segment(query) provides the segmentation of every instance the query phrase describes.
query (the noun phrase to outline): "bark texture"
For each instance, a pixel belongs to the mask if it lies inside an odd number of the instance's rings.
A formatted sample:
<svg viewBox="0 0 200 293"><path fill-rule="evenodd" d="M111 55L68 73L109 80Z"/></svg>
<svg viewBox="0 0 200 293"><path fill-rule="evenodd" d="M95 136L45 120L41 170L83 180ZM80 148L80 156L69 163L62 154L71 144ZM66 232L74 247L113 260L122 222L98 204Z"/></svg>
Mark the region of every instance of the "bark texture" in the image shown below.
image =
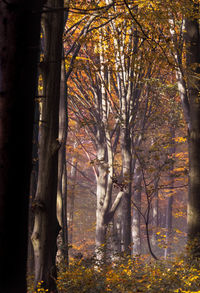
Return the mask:
<svg viewBox="0 0 200 293"><path fill-rule="evenodd" d="M121 131L122 132L121 139L122 164L122 172L125 185L124 195L121 201L121 204L120 208L121 212L120 218L121 222L121 233L122 251L124 251L129 254L131 253L131 194L131 185L132 173L131 169L132 164L131 145L130 132L129 127L127 124L125 129L124 126Z"/></svg>
<svg viewBox="0 0 200 293"><path fill-rule="evenodd" d="M188 80L187 78L188 86L188 92L190 107L190 116L189 139L189 187L188 210L188 232L189 240L193 240L198 237L198 242L199 244L200 227L200 154L199 150L200 144L200 99L199 95L200 85L199 77L200 65L200 43L199 20L194 18L192 19L186 19L186 40L187 58ZM200 247L198 243L195 249L195 253L200 253ZM194 9L198 9L195 6Z"/></svg>
<svg viewBox="0 0 200 293"><path fill-rule="evenodd" d="M35 267L35 287L41 279L44 283L44 287L48 288L50 292L57 292L55 283L56 271L55 261L57 248L56 241L59 230L59 225L57 220L56 209L57 183L58 171L58 151L60 147L58 140L59 108L60 85L62 50L63 16L64 14L62 10L58 9L63 7L63 0L48 0L47 5L51 11L44 13L42 20L44 35L44 58L41 64L43 83L43 98L41 120L41 126L39 146L39 167L38 182L36 196L33 207L35 211L35 216L34 227L32 235L32 240L34 249Z"/></svg>
<svg viewBox="0 0 200 293"><path fill-rule="evenodd" d="M66 79L65 64L64 60L62 61L61 74L60 98L59 111L59 142L61 146L59 150L58 159L58 174L57 197L57 215L59 223L62 228L62 244L61 251L63 259L64 259L68 265L68 234L67 211L67 180L66 157L66 148L68 125L67 99L67 88Z"/></svg>
<svg viewBox="0 0 200 293"><path fill-rule="evenodd" d="M34 98L36 86L36 78L37 64L39 49L40 23L40 14L42 1L11 0L11 1L0 1L0 265L1 269L0 274L1 279L0 284L0 291L6 293L14 292L19 293L26 292L26 274L28 211L28 200L31 166L31 151L34 110Z"/></svg>
<svg viewBox="0 0 200 293"><path fill-rule="evenodd" d="M32 157L32 169L30 183L30 191L29 208L28 229L28 251L27 270L27 274L29 275L33 275L34 273L34 253L31 239L31 235L33 230L34 220L34 214L32 210L32 206L35 198L37 186L38 174L38 145L39 125L39 104L36 99L35 108L35 114L34 121L33 136Z"/></svg>
<svg viewBox="0 0 200 293"><path fill-rule="evenodd" d="M74 213L75 195L75 190L77 182L77 166L78 164L77 159L78 158L74 157L72 159L72 164L70 172L71 182L70 180L69 191L68 201L69 203L69 219L68 217L69 225L69 243L72 244L73 242L73 233L74 217ZM75 141L74 148L78 147L77 146L76 143Z"/></svg>
<svg viewBox="0 0 200 293"><path fill-rule="evenodd" d="M133 176L134 182L134 188L133 201L134 203L133 208L132 225L131 230L132 228L132 253L133 255L142 253L141 252L141 244L140 225L140 220L141 214L140 216L141 208L141 204L142 178L142 174L141 169L138 163L136 162L134 170L134 178Z"/></svg>
<svg viewBox="0 0 200 293"><path fill-rule="evenodd" d="M159 209L159 204L158 191L158 187L159 177L155 179L154 186L154 193L153 198L154 196L152 203L152 229L151 242L153 247L156 248L157 244L157 229L159 225L158 217Z"/></svg>

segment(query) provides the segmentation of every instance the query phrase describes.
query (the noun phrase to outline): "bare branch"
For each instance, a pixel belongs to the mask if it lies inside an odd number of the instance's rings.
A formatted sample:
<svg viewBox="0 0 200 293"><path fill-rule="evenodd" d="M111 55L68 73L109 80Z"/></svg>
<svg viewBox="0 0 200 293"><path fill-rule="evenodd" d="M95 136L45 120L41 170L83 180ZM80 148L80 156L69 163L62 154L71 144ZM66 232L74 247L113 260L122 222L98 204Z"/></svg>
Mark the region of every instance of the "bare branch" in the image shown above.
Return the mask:
<svg viewBox="0 0 200 293"><path fill-rule="evenodd" d="M75 168L83 177L89 181L89 182L94 183L94 181L92 180L84 174L84 172L80 170L77 166L73 164L68 160L65 161L71 166Z"/></svg>

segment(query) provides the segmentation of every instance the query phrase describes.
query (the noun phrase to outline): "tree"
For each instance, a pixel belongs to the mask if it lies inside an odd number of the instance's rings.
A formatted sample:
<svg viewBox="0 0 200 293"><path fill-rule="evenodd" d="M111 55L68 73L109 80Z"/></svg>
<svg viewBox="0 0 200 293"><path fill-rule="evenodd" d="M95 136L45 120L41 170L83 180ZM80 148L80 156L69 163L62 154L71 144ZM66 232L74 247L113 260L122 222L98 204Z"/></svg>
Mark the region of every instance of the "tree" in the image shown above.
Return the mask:
<svg viewBox="0 0 200 293"><path fill-rule="evenodd" d="M18 0L16 1L1 1L0 4L0 109L0 215L0 257L1 275L0 291L5 293L14 292L26 292L26 275L28 212L28 200L31 165L32 134L33 128L34 106L34 98L36 91L37 63L39 55L40 17L43 1L32 1Z"/></svg>
<svg viewBox="0 0 200 293"><path fill-rule="evenodd" d="M76 74L76 80L73 76L72 79L76 86L73 90L73 96L70 94L74 112L79 122L84 121L88 121L89 118L92 124L86 123L86 127L89 133L95 149L97 153L95 160L91 161L96 167L95 171L97 186L97 200L96 223L96 246L99 259L104 255L98 252L99 248L106 243L106 235L108 224L112 219L120 201L123 192L120 191L112 204L112 191L114 180L114 166L113 161L119 136L114 143L111 140L111 132L113 136L119 127L114 127L115 131L110 131L109 122L109 113L111 113L110 104L105 86L106 80L104 73L104 69L101 64L100 68L98 68L96 73L93 72L92 67L84 66L86 75L84 78L91 81L91 86L87 87L88 83L82 82L77 73ZM82 73L78 74L82 77ZM83 97L86 96L87 100Z"/></svg>
<svg viewBox="0 0 200 293"><path fill-rule="evenodd" d="M64 57L62 61L61 72L61 81L60 92L59 115L59 133L58 140L59 138L60 147L58 155L58 173L57 196L57 215L59 223L62 229L61 236L62 234L62 244L61 251L63 258L66 262L67 265L69 261L68 258L68 233L67 210L67 177L66 154L66 146L68 130L68 126L67 93L67 88L66 77L65 62Z"/></svg>
<svg viewBox="0 0 200 293"><path fill-rule="evenodd" d="M197 238L196 244L193 243L194 247L193 254L199 253L199 239L200 227L199 222L200 216L199 191L200 179L199 181L200 170L199 166L200 158L198 151L200 142L199 137L199 129L200 125L199 114L199 91L200 87L199 78L200 69L199 71L200 55L199 51L200 43L199 18L199 4L194 1L190 0L186 1L181 9L179 8L180 13L182 16L182 23L179 29L179 34L175 32L176 24L175 20L170 18L170 22L173 23L173 29L171 29L171 33L175 50L175 54L174 54L177 66L177 77L178 87L182 103L183 110L188 129L188 140L189 162L189 179L188 202L188 237L189 243ZM182 46L185 39L185 48ZM186 54L186 63L183 61Z"/></svg>
<svg viewBox="0 0 200 293"><path fill-rule="evenodd" d="M74 216L74 208L75 196L75 192L77 181L77 166L78 164L76 155L75 154L72 158L71 163L70 177L69 192L68 200L69 204L68 203L69 209L69 214L68 218L69 224L69 242L72 246L73 240L73 234ZM77 146L77 141L75 141L74 146L74 150Z"/></svg>
<svg viewBox="0 0 200 293"><path fill-rule="evenodd" d="M38 168L39 164L38 159L38 147L39 127L39 99L36 99L35 108L34 122L32 148L32 167L30 183L30 191L29 206L28 235L28 251L27 270L27 274L29 275L33 275L34 273L34 254L33 247L31 239L32 229L33 231L34 218L34 214L32 211L32 206L35 196L37 187L38 173ZM38 93L39 95L39 90Z"/></svg>
<svg viewBox="0 0 200 293"><path fill-rule="evenodd" d="M133 203L134 201L133 209L132 222L131 226L132 234L132 252L133 256L135 253L136 255L141 253L141 237L140 226L140 222L141 214L140 216L141 206L141 201L142 181L142 175L141 168L138 162L138 160L137 159L135 164L134 171L135 169L134 174L133 181L134 179L134 184Z"/></svg>
<svg viewBox="0 0 200 293"><path fill-rule="evenodd" d="M58 166L58 151L60 147L58 140L59 114L60 83L61 75L62 43L62 39L64 22L63 18L64 14L63 7L64 4L62 0L48 0L46 11L45 10L42 19L42 24L44 35L44 57L40 64L42 73L43 87L43 91L41 117L40 121L41 125L39 141L39 167L37 189L33 207L35 214L34 228L32 235L32 241L34 249L35 269L35 288L39 281L43 281L44 287L48 288L51 292L56 292L56 286L55 282L56 276L56 268L55 261L57 249L56 241L60 227L57 220L56 208L57 190Z"/></svg>
<svg viewBox="0 0 200 293"><path fill-rule="evenodd" d="M168 165L167 154L162 146L163 140L159 133L147 133L149 126L160 130L167 129L163 122L161 111L165 112L167 108L162 106L162 110L157 111L158 104L169 99L163 93L163 88L176 88L174 74L169 86L169 72L179 70L181 49L183 33L179 18L184 11L177 0L175 4L168 3L164 5L157 2L152 4L151 1L137 1L136 5L125 0L123 5L117 1L114 4L104 16L107 20L106 27L102 28L103 24L100 19L98 32L87 37L88 42L80 52L78 69L74 68L74 73L70 93L75 115L82 126L86 126L86 132L91 138L97 151L97 158L93 162L97 169L97 182L99 195L97 201L97 222L96 239L105 239L107 225L105 220L115 196L113 188L112 176L118 185L123 186L122 204L120 208L119 232L121 240L121 249L130 252L131 239L130 235L131 203L131 185L132 177L136 182L135 153L146 163L143 167L145 173L147 186L143 181L143 196L151 197L148 202L148 217L144 219L151 227L151 204L157 202L158 181L155 177L165 170L159 168L163 165ZM145 124L145 131L142 145L143 151L137 144L137 134L138 128L142 137ZM80 32L80 23L86 21L86 9L76 10L85 15L77 24ZM160 141L157 145L161 150L153 150L155 143L150 144L152 140ZM121 164L122 168L117 170L115 160L118 155L121 159L116 162ZM151 166L141 155L142 150L144 155L151 159ZM184 76L178 82L178 87L183 86ZM72 26L71 36L75 35L75 25ZM117 145L117 156L113 148L115 141ZM157 175L154 164L158 167L159 171ZM107 197L107 190L113 197ZM118 145L117 135L121 137ZM176 40L180 30L180 39ZM183 73L181 65L179 74ZM171 21L175 14L175 22ZM173 10L175 6L179 12ZM159 99L154 99L156 94ZM158 183L163 184L163 179ZM153 211L158 211L157 206ZM106 1L107 5L112 1ZM151 122L155 119L155 123ZM93 26L88 32L92 30ZM174 42L173 46L172 37Z"/></svg>
<svg viewBox="0 0 200 293"><path fill-rule="evenodd" d="M186 43L186 51L187 73L187 85L188 89L189 109L189 127L188 131L189 151L189 185L188 208L188 232L189 240L194 240L197 236L198 240L193 251L194 256L196 253L199 257L200 249L200 203L199 197L200 185L200 155L199 151L200 143L200 102L199 98L200 84L199 76L200 70L200 38L199 19L198 14L199 4L195 4L195 1L189 1L191 4L191 9L188 15L186 15L186 33L185 37Z"/></svg>

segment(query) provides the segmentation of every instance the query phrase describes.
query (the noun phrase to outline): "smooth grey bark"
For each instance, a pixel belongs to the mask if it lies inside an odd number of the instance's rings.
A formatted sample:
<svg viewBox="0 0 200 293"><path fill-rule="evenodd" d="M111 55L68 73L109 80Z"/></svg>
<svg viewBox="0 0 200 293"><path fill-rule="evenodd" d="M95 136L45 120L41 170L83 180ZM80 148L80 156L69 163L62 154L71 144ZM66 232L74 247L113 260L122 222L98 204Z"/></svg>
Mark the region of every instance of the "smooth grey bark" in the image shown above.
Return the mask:
<svg viewBox="0 0 200 293"><path fill-rule="evenodd" d="M68 197L68 211L69 217L68 215L69 229L69 244L72 244L73 240L73 234L74 216L74 212L75 196L75 192L77 181L77 164L78 166L77 158L73 156L72 160L70 174L70 183L68 187L69 196ZM76 148L76 141L74 144L74 148Z"/></svg>
<svg viewBox="0 0 200 293"><path fill-rule="evenodd" d="M105 136L106 152L105 156L109 167L106 176L106 195L104 201L106 203L108 211L110 203L106 201L111 199L114 171L113 167L114 159L114 149L111 140L111 135L108 130L110 126L108 120L110 106L108 97L111 79L112 79L112 84L119 101L119 109L117 114L119 115L120 141L122 161L122 172L121 170L122 179L119 183L117 178L117 184L120 188L117 198L121 197L118 212L118 220L117 218L114 225L115 237L120 240L117 245L120 243L120 251L126 251L126 253L130 253L131 249L131 190L132 168L132 129L135 117L133 113L138 111L138 102L141 91L135 88L138 88L137 84L133 85L134 73L134 61L130 56L130 59L125 57L125 34L129 35L130 37L127 50L130 54L137 51L137 36L133 29L129 31L125 31L123 35L119 37L118 30L114 21L111 24L111 30L114 35L114 46L115 70L109 68L109 66L106 67L106 54L104 53L105 49L103 43L103 38L107 36L105 32L101 34L100 51L100 67L101 85L102 105L100 105L100 110L102 106L103 134ZM116 232L120 233L119 237L117 237ZM102 233L105 234L104 229L101 229ZM100 223L104 221L99 218ZM106 212L104 217L106 217ZM116 224L118 228L116 229Z"/></svg>
<svg viewBox="0 0 200 293"><path fill-rule="evenodd" d="M114 218L112 222L112 250L113 256L114 256L120 253L121 251L121 245L120 232L119 228L120 229L119 217L117 215L117 210L116 213L114 216Z"/></svg>
<svg viewBox="0 0 200 293"><path fill-rule="evenodd" d="M141 244L140 225L140 219L141 215L140 214L141 208L141 204L142 178L142 173L139 165L136 160L134 171L133 179L134 183L133 192L133 201L134 205L133 206L132 225L131 230L132 228L132 254L134 255L136 254L137 255L141 253Z"/></svg>
<svg viewBox="0 0 200 293"><path fill-rule="evenodd" d="M188 126L189 129L190 125L190 109L188 93L187 87L187 83L186 78L187 80L187 75L184 69L183 60L183 49L184 41L185 23L185 19L182 19L182 22L180 27L179 36L175 30L176 25L175 21L171 15L170 16L169 22L170 26L170 33L172 38L173 46L174 46L172 54L174 57L176 65L176 76L179 94L180 96L185 120Z"/></svg>
<svg viewBox="0 0 200 293"><path fill-rule="evenodd" d="M62 221L62 254L67 266L69 264L69 260L68 237L68 230L67 211L67 179L66 181L67 175L67 169L66 164L65 162L63 167L62 182ZM66 152L65 155L66 157Z"/></svg>
<svg viewBox="0 0 200 293"><path fill-rule="evenodd" d="M82 100L79 94L76 95L76 99L72 100L76 110L75 113L78 118L87 121L82 111L81 104L85 109L86 105L90 110L89 114L95 122L91 125L86 123L87 130L91 133L92 140L97 152L97 156L95 161L96 165L96 169L95 173L97 182L97 189L96 193L97 199L96 222L96 240L97 256L99 260L103 257L99 250L106 242L106 237L107 225L112 219L121 199L123 192L120 191L112 203L112 194L114 167L113 165L114 153L116 149L115 143L112 143L111 136L112 131L109 127L109 116L111 112L111 107L107 92L108 92L109 80L109 75L107 66L104 63L105 59L104 50L104 44L102 40L100 40L100 53L98 56L98 60L100 64L98 71L92 72L86 65L85 71L88 75L91 84L92 92L94 96L94 104L92 104L89 96L87 100ZM76 79L72 78L74 83L79 92L86 96L88 88L85 91L84 83L80 81L80 77L76 73ZM118 139L114 139L117 145Z"/></svg>
<svg viewBox="0 0 200 293"><path fill-rule="evenodd" d="M112 203L112 189L113 183L111 177L109 182L108 176L111 176L109 169L114 167L108 164L105 158L106 156L106 144L103 136L102 135L97 151L97 156L99 163L98 167L97 186L97 199L96 222L96 246L98 259L102 259L105 254L101 254L101 249L106 243L106 234L108 225L112 219L119 205L121 199L123 195L123 191L119 191L114 201ZM98 254L99 248L100 250ZM105 248L104 251L105 252Z"/></svg>
<svg viewBox="0 0 200 293"><path fill-rule="evenodd" d="M137 37L135 33L133 33L133 28L129 29L129 31L125 31L123 36L119 39L116 34L118 30L114 21L111 23L112 27L111 28L114 34L114 49L115 55L116 77L116 85L117 93L119 101L120 125L120 141L122 161L122 173L124 188L123 192L124 192L119 208L118 214L119 218L120 228L119 227L121 242L121 250L129 254L131 253L131 192L132 183L131 185L132 175L132 142L131 131L133 127L134 123L133 122L134 118L133 109L137 112L137 103L136 101L139 97L136 92L133 84L134 76L134 62L131 57L126 60L125 55L125 35L128 34L129 36L128 50L130 55L136 49L137 45Z"/></svg>
<svg viewBox="0 0 200 293"><path fill-rule="evenodd" d="M68 127L68 122L67 99L67 85L65 67L65 62L66 61L62 60L61 73L60 93L59 114L59 133L58 140L59 138L60 147L58 155L58 173L57 196L57 215L59 224L62 229L61 235L62 241L61 253L63 258L68 265L68 234L67 211L67 180L66 157L66 147Z"/></svg>
<svg viewBox="0 0 200 293"><path fill-rule="evenodd" d="M31 158L32 138L34 115L34 97L36 92L37 76L37 65L39 54L40 18L40 13L34 13L34 11L40 12L42 8L42 1L11 0L11 1L0 1L0 291L7 293L13 292L20 293L24 293L27 291L26 284L26 274L28 223L28 212L29 188L31 168Z"/></svg>
<svg viewBox="0 0 200 293"><path fill-rule="evenodd" d="M107 240L106 235L108 225L113 218L116 211L117 210L121 200L124 195L124 191L120 190L114 200L112 200L112 195L114 179L114 157L116 149L112 141L111 136L111 132L109 124L109 116L111 112L110 102L108 96L108 90L110 87L110 74L109 69L107 65L105 65L106 61L105 52L105 46L103 40L104 34L101 30L100 39L100 52L99 56L100 60L100 87L96 93L98 105L97 107L98 111L99 118L99 122L97 133L97 139L96 143L97 149L98 173L97 178L97 199L96 222L96 244L97 256L100 260L105 257ZM102 252L101 250L102 246L104 248ZM119 138L117 135L117 143Z"/></svg>
<svg viewBox="0 0 200 293"><path fill-rule="evenodd" d="M96 247L100 249L101 245L105 244L106 236L106 225L104 220L104 216L105 216L102 210L103 208L104 200L106 192L106 173L107 171L105 165L105 158L106 152L104 144L105 144L105 141L100 141L100 143L97 150L97 158L99 162L98 170L97 185L97 190L96 192L97 196L97 200L96 221L96 238L95 236L96 242ZM100 140L104 140L101 136Z"/></svg>
<svg viewBox="0 0 200 293"><path fill-rule="evenodd" d="M100 52L99 56L100 60L100 92L99 90L100 113L99 113L102 120L101 124L98 130L97 135L98 142L97 143L97 159L99 163L98 165L97 188L97 200L96 223L96 246L97 250L101 249L102 245L106 245L106 238L107 226L113 216L109 219L108 215L111 207L112 199L113 175L114 175L113 162L114 157L112 144L108 121L108 117L110 112L107 93L106 87L109 83L108 78L108 68L105 64L106 59L104 54L105 48L103 40L104 34L105 32L101 31L100 36L100 40L99 44ZM101 251L97 252L98 258L102 258ZM105 253L105 246L104 251Z"/></svg>
<svg viewBox="0 0 200 293"><path fill-rule="evenodd" d="M66 158L67 152L66 148L68 132L68 94L67 77L65 63L65 58L64 45L62 49L63 51L63 57L61 69L61 87L59 111L63 112L58 123L61 125L61 133L59 127L59 135L63 133L62 138L62 156L60 153L60 162L61 173L60 180L63 182L59 182L60 189L61 195L61 201L62 205L61 210L62 234L62 255L65 262L68 267L69 261L68 231L67 208L67 184L68 186L67 177L67 163ZM63 1L66 9L64 15L64 23L63 27L65 32L65 28L67 21L68 17L70 0L66 0L68 1ZM64 166L61 166L62 162ZM58 199L58 194L57 197Z"/></svg>
<svg viewBox="0 0 200 293"><path fill-rule="evenodd" d="M63 7L63 0L49 0L46 5L52 9L52 12L43 13L42 22L44 34L44 58L40 65L41 66L44 90L42 107L40 139L39 144L39 165L38 182L36 195L33 208L35 213L34 229L32 235L32 241L34 249L35 269L35 288L39 281L43 281L44 287L49 289L52 292L57 292L55 283L56 275L56 270L55 261L57 248L56 241L60 227L57 220L56 209L57 184L58 166L58 152L60 145L58 141L59 111L60 86L61 70L62 48L63 20L63 10L59 9Z"/></svg>
<svg viewBox="0 0 200 293"><path fill-rule="evenodd" d="M95 173L97 181L97 209L96 216L97 214L96 237L96 247L101 247L102 244L105 244L105 232L107 224L110 222L118 205L122 195L120 192L112 204L112 189L113 181L112 183L113 166L112 159L113 155L112 144L110 136L110 131L107 127L108 114L110 110L110 106L106 94L106 88L105 83L107 82L104 78L105 69L103 63L101 63L102 65L98 72L96 70L94 76L87 67L85 71L87 73L90 80L94 78L95 82L93 85L92 92L94 95L95 105L90 105L90 98L82 100L81 95L77 94L75 95L75 99L71 97L72 102L75 108L75 114L77 118L86 122L86 128L91 134L94 145L97 151L97 170L98 175ZM76 78L72 77L72 79L77 89L85 96L87 96L87 92L84 88L85 83L80 80L80 76L76 73ZM95 15L90 17L84 28L82 30L80 34L80 39L85 37L89 30L89 28L96 16ZM84 108L90 107L91 110L89 115L95 120L94 127L87 123L88 118L85 118L84 113L80 105ZM81 43L77 42L69 68L69 75L72 69L74 61L81 47ZM99 55L99 59L103 57Z"/></svg>
<svg viewBox="0 0 200 293"><path fill-rule="evenodd" d="M133 82L133 76L134 66L138 68L138 64L133 64L134 62L131 58L127 60L123 51L126 46L120 46L117 40L117 33L114 28L115 34L115 49L117 64L116 68L109 69L107 52L109 46L103 41L108 35L110 30L101 31L99 46L99 56L92 57L91 64L94 64L95 77L89 66L85 66L85 71L87 74L87 79L88 83L81 81L82 76L79 70L75 75L73 81L77 88L78 93L72 98L72 102L75 108L75 115L80 119L86 123L87 130L94 142L95 147L97 151L97 158L95 162L97 170L97 218L96 243L98 247L105 243L106 226L112 218L119 204L121 197L129 198L128 206L129 220L129 241L128 248L131 243L131 224L130 222L131 208L130 198L131 194L131 183L129 179L129 172L132 165L131 158L131 145L129 125L134 125L133 111L137 112L140 93L137 82L134 89ZM115 178L113 168L114 155L117 147L120 131L116 131L116 125L123 129L121 135L123 154L124 169L122 182L118 182L118 178ZM121 189L112 204L112 194L113 180L117 180L117 186ZM116 111L118 105L112 99L110 88L114 88L115 92L119 99L120 109ZM113 114L115 110L118 117L120 117L111 131L110 116L114 115ZM132 55L132 46L134 37L129 33L130 37L128 54ZM85 110L93 123L87 125L88 117L84 116ZM92 94L95 105L91 101L91 96L86 93L89 92ZM122 43L126 41L124 35L122 37ZM82 95L88 98L83 100ZM137 41L133 42L136 47ZM113 82L111 85L111 78Z"/></svg>
<svg viewBox="0 0 200 293"><path fill-rule="evenodd" d="M131 253L131 194L131 189L132 183L131 185L132 173L131 168L132 164L131 145L130 133L129 126L126 126L126 128L121 129L121 136L120 143L121 141L122 163L122 174L124 179L124 183L126 184L124 195L122 198L120 206L121 214L120 213L121 231L121 237L122 251L124 251L129 254Z"/></svg>
<svg viewBox="0 0 200 293"><path fill-rule="evenodd" d="M155 178L154 187L154 193L152 203L152 224L153 228L152 231L151 242L153 247L156 247L157 241L157 236L156 234L159 222L158 220L159 208L158 190L158 186L159 178Z"/></svg>

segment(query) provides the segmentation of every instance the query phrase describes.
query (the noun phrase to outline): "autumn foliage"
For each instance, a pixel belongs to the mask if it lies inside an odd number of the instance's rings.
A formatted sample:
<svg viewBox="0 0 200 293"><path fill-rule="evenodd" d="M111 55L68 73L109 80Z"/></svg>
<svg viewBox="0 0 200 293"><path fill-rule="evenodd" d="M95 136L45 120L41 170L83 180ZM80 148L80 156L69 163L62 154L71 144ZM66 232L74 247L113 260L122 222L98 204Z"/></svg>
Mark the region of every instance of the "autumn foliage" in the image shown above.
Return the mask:
<svg viewBox="0 0 200 293"><path fill-rule="evenodd" d="M177 249L183 251L187 237L186 220L187 192L190 181L191 162L186 143L190 136L190 122L187 105L190 81L190 75L195 64L188 67L187 56L189 47L185 38L186 30L184 24L187 19L197 20L195 9L197 1L146 1L142 0L132 1L70 1L68 20L63 37L63 65L67 87L67 91L68 125L67 141L62 142L66 161L64 167L67 174L67 190L65 184L65 193L67 205L64 209L67 215L69 237L65 247L71 258L68 265L62 258L62 248L58 240L59 255L57 259L58 272L57 287L59 293L72 292L200 292L200 269L197 261L189 257L186 251L184 256L176 256ZM35 292L46 292L41 281ZM79 258L75 257L76 252L84 254ZM88 258L89 254L96 257ZM190 219L195 220L194 214Z"/></svg>
<svg viewBox="0 0 200 293"><path fill-rule="evenodd" d="M200 282L200 270L198 262L190 264L183 259L185 258L175 258L172 262L168 261L164 265L162 261L158 262L150 261L147 255L142 257L128 258L123 258L109 265L105 265L102 267L97 267L86 261L85 260L73 261L67 270L60 271L57 283L59 292L61 293L70 292L76 293L83 292L100 292L98 293L107 292L128 292L126 293L138 292L199 292Z"/></svg>

